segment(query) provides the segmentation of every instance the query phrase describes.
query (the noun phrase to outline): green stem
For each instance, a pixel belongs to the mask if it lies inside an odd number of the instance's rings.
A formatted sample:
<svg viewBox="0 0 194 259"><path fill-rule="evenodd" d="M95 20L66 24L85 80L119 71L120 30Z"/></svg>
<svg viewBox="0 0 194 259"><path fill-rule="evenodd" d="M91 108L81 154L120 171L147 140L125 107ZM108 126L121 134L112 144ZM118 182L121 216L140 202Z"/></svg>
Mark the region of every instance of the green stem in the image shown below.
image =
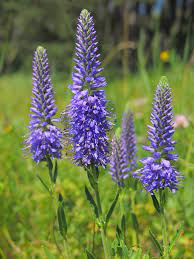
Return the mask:
<svg viewBox="0 0 194 259"><path fill-rule="evenodd" d="M136 226L133 226L132 237L133 241L133 245L138 246L139 242L138 231L136 228ZM133 213L136 217L135 212L135 191L131 190L131 213Z"/></svg>
<svg viewBox="0 0 194 259"><path fill-rule="evenodd" d="M68 259L72 258L69 256L69 248L66 238L64 241L65 254L65 258Z"/></svg>
<svg viewBox="0 0 194 259"><path fill-rule="evenodd" d="M53 181L53 177L52 173L53 165L51 160L47 159L47 164L49 172L50 180L50 194L51 202L53 209L54 213L53 228L53 238L56 244L56 246L59 252L61 253L61 250L59 248L55 238L54 231L54 227L56 215L57 207L58 209L58 204L57 193L55 191L55 182ZM70 258L69 254L68 243L67 245L67 240L64 239L65 256L65 258L69 259Z"/></svg>
<svg viewBox="0 0 194 259"><path fill-rule="evenodd" d="M104 229L101 227L100 229L102 242L104 250L105 258L106 259L110 259L111 258L110 254L107 240Z"/></svg>
<svg viewBox="0 0 194 259"><path fill-rule="evenodd" d="M169 249L168 238L167 227L165 215L164 210L164 195L163 191L165 190L161 190L159 191L160 201L160 215L162 231L163 241L163 258L165 259L169 259Z"/></svg>
<svg viewBox="0 0 194 259"><path fill-rule="evenodd" d="M103 216L101 202L99 193L98 182L98 173L96 169L97 168L92 168L94 177L96 178L96 184L94 189L96 198L97 205L99 213L99 217L101 221ZM100 230L102 242L104 251L105 259L110 259L111 257L109 249L106 235L104 226L104 222L100 222Z"/></svg>

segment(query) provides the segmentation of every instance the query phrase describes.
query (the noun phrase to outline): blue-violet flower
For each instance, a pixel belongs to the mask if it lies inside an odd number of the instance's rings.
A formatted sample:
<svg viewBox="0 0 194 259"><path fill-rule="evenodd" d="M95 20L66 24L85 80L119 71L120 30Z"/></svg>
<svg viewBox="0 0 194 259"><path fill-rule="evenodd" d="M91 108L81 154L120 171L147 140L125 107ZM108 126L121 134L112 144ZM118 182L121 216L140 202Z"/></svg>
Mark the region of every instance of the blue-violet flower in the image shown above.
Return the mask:
<svg viewBox="0 0 194 259"><path fill-rule="evenodd" d="M125 151L124 153L130 170L131 171L137 167L136 160L137 159L136 154L137 150L136 141L135 130L134 126L133 113L129 110L123 113L122 122L121 141L122 145L122 149L126 150Z"/></svg>
<svg viewBox="0 0 194 259"><path fill-rule="evenodd" d="M76 164L86 167L91 165L98 166L106 166L108 159L109 147L107 133L110 130L111 124L109 120L110 113L107 108L107 101L105 95L105 91L101 89L106 85L106 80L101 74L102 68L99 67L101 63L98 59L99 57L96 39L96 32L94 26L93 18L87 10L83 10L80 15L77 26L77 36L74 71L72 75L73 84L69 86L73 93L72 99L67 111L70 122L69 132L70 140L73 146L74 160Z"/></svg>
<svg viewBox="0 0 194 259"><path fill-rule="evenodd" d="M172 103L171 91L166 77L162 77L157 87L153 103L153 107L150 120L151 120L152 126L148 126L148 139L150 142L150 146L143 146L144 150L151 152L151 156L140 160L143 164L143 168L136 171L133 176L139 178L147 192L154 193L152 192L157 191L160 189L168 188L174 193L178 188L178 184L180 181L181 175L176 169L173 164L173 161L176 161L178 157L177 155L172 153L175 148L176 142L172 140L173 132L174 134L173 121Z"/></svg>
<svg viewBox="0 0 194 259"><path fill-rule="evenodd" d="M113 181L117 183L119 187L124 187L124 180L129 176L128 174L129 170L128 166L128 162L126 159L126 152L125 148L122 147L122 143L120 137L117 137L115 135L112 141L112 154L110 158L110 166L109 173L112 177Z"/></svg>
<svg viewBox="0 0 194 259"><path fill-rule="evenodd" d="M62 134L59 128L58 128L52 123L59 120L52 117L56 114L57 109L55 104L53 88L49 72L49 67L46 49L42 47L38 47L34 54L33 67L33 87L32 91L33 95L31 104L32 104L30 117L31 117L29 128L29 135L25 142L26 146L32 154L34 161L38 163L38 162L46 160L48 156L52 158L61 158L62 143L61 145Z"/></svg>

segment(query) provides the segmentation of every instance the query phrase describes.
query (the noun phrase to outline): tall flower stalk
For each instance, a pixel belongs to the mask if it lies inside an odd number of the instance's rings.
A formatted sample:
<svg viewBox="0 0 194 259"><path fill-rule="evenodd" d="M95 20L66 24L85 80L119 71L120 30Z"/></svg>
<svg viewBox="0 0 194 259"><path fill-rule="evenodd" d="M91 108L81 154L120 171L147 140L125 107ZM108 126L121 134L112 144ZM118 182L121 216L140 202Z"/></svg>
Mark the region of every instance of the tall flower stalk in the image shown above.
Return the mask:
<svg viewBox="0 0 194 259"><path fill-rule="evenodd" d="M38 177L43 185L49 193L51 198L54 212L53 233L54 239L55 241L54 227L56 216L58 216L59 228L60 232L64 239L66 245L66 221L64 211L64 203L63 198L60 193L58 199L55 190L55 186L58 174L58 170L57 159L60 159L62 155L61 153L63 148L62 141L62 131L54 124L60 120L53 117L56 115L57 109L55 103L53 87L51 80L48 61L47 52L43 47L39 46L36 50L34 54L33 65L33 75L32 104L30 117L31 119L29 127L29 134L25 141L26 148L32 155L33 160L37 163L42 162L46 162L48 167L50 182L49 187L38 174ZM53 159L55 159L55 165L53 165ZM68 258L68 251L65 257ZM56 242L56 246L59 247L57 243Z"/></svg>
<svg viewBox="0 0 194 259"><path fill-rule="evenodd" d="M178 156L171 151L174 151L176 142L172 138L174 132L173 121L172 100L171 91L166 77L162 77L157 87L153 103L153 107L150 119L152 125L148 127L148 140L150 141L150 145L142 147L147 151L151 153L151 156L139 160L143 163L143 167L135 172L133 175L139 179L146 190L148 192L151 194L155 207L160 215L163 234L163 243L162 254L163 258L169 258L169 242L168 238L164 207L165 201L165 190L168 189L174 193L178 188L179 182L182 177L175 167L173 162L177 160ZM159 202L156 197L156 193L160 192L159 193Z"/></svg>
<svg viewBox="0 0 194 259"><path fill-rule="evenodd" d="M49 66L48 61L47 54L46 50L42 47L38 47L34 54L33 67L33 86L32 93L33 95L31 105L32 103L32 107L30 108L31 114L29 115L31 119L29 127L29 135L25 142L26 143L26 147L30 152L34 161L36 162L47 161L48 157L53 159L56 158L61 158L62 143L61 145L62 134L59 128L53 124L59 120L52 117L56 115L57 109L55 104L53 88L49 72Z"/></svg>
<svg viewBox="0 0 194 259"><path fill-rule="evenodd" d="M125 157L129 170L129 176L132 176L132 172L136 169L137 165L137 152L136 137L134 124L133 113L129 110L128 110L123 113L122 121L121 142L126 155ZM132 234L132 241L133 245L138 246L139 242L138 231L138 223L137 218L135 212L136 189L137 185L136 180L134 181L132 177L128 178L128 179L126 187L128 195L130 202L130 210L132 225L133 227L131 232Z"/></svg>
<svg viewBox="0 0 194 259"><path fill-rule="evenodd" d="M109 119L110 113L107 108L107 102L104 88L106 85L106 80L101 74L103 69L100 67L101 63L99 57L93 18L87 10L82 10L77 25L77 36L75 58L75 64L72 76L73 83L69 86L73 94L71 102L67 110L70 126L68 132L72 146L72 151L74 155L74 160L77 165L84 167L87 172L89 181L95 193L95 202L88 188L86 186L86 194L91 203L94 207L95 214L98 220L98 224L100 228L105 256L106 258L110 258L110 254L107 242L104 219L98 185L99 171L99 166L105 167L108 162L109 146L107 133L111 127L111 123Z"/></svg>
<svg viewBox="0 0 194 259"><path fill-rule="evenodd" d="M133 245L138 245L138 240L137 219L135 213L135 191L133 187L133 179L131 178L133 170L136 168L136 158L137 160L136 154L137 150L136 141L135 130L134 125L133 116L132 111L128 110L123 113L122 122L121 132L120 136L114 136L112 143L112 154L110 160L110 168L109 173L112 177L113 181L117 183L117 184L121 190L120 199L121 215L122 217L126 214L123 204L125 201L126 192L129 198L130 202L130 210L133 226L133 230L130 232L132 233ZM129 202L127 200L127 205Z"/></svg>

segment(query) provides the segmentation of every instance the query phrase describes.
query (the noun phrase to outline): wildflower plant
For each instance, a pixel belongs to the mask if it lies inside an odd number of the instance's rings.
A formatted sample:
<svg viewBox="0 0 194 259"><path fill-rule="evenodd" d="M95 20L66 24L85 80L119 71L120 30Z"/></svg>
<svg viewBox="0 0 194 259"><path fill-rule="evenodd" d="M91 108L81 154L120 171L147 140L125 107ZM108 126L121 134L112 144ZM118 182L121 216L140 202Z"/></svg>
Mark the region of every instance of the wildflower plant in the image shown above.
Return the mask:
<svg viewBox="0 0 194 259"><path fill-rule="evenodd" d="M174 163L178 158L177 154L172 153L175 149L176 142L171 138L175 132L173 124L173 117L171 89L170 90L169 84L166 77L162 77L157 87L153 103L153 107L151 115L150 120L152 124L148 126L148 140L150 141L150 145L146 146L143 146L143 149L151 153L151 155L147 157L140 160L143 165L143 167L135 172L133 175L140 180L142 184L148 193L150 193L153 200L153 203L157 211L160 215L163 235L163 247L159 247L161 246L154 236L151 231L151 235L154 241L158 246L161 254L163 258L169 258L169 245L166 222L164 212L164 205L166 200L165 195L166 188L175 193L179 186L180 181L182 177L174 165ZM157 193L159 193L159 202L156 196Z"/></svg>
<svg viewBox="0 0 194 259"><path fill-rule="evenodd" d="M29 134L25 141L26 148L32 155L33 160L37 163L43 162L47 163L49 173L50 181L49 185L42 179L40 175L37 175L39 179L43 185L49 193L51 197L54 209L54 213L53 226L55 223L56 213L58 218L59 230L61 235L65 241L66 253L66 258L68 258L68 254L66 241L67 225L64 210L64 201L62 196L59 192L58 197L55 191L55 184L57 179L58 173L58 168L57 159L61 159L62 155L62 133L60 129L54 124L60 121L58 118L52 118L56 115L57 109L55 104L53 86L51 80L48 61L47 52L43 47L39 46L36 50L34 54L33 67L33 85L32 94L33 94L30 111L31 111L30 117L31 119L29 127ZM55 165L54 167L52 160L55 159Z"/></svg>
<svg viewBox="0 0 194 259"><path fill-rule="evenodd" d="M95 200L87 187L85 187L85 192L88 200L93 207L97 221L101 234L103 246L104 248L105 258L110 258L110 250L107 242L106 231L107 224L118 199L119 194L117 193L111 212L108 213L106 217L103 212L98 188L99 168L101 166L105 168L109 160L109 144L108 133L111 128L111 122L110 118L111 114L107 106L108 102L105 95L106 82L105 77L101 74L103 69L100 65L99 57L93 18L87 10L82 10L77 25L77 38L75 56L75 64L72 76L73 83L69 86L73 94L71 102L67 110L70 126L68 130L74 156L74 161L78 166L82 166L87 172L89 182L95 194Z"/></svg>
<svg viewBox="0 0 194 259"><path fill-rule="evenodd" d="M33 67L33 87L32 91L33 95L31 104L32 104L30 117L31 119L29 127L29 135L25 142L27 147L32 155L34 161L38 163L38 162L45 161L49 158L61 158L62 142L61 143L62 134L59 128L54 124L58 119L52 117L56 115L57 109L55 104L53 88L50 76L48 60L46 49L40 46L37 49L34 54Z"/></svg>
<svg viewBox="0 0 194 259"><path fill-rule="evenodd" d="M129 110L127 110L127 111L123 113L122 122L122 127L121 138L122 146L124 150L126 162L128 164L130 172L134 170L137 166L136 159L137 161L137 155L136 157L137 150L136 139L134 123L133 117L133 113Z"/></svg>
<svg viewBox="0 0 194 259"><path fill-rule="evenodd" d="M70 120L70 127L69 132L73 146L74 160L78 165L86 167L91 166L101 166L106 167L108 160L109 147L107 133L110 130L111 124L109 120L110 113L107 108L107 102L104 88L106 85L106 79L101 75L102 69L100 65L98 50L96 39L96 32L94 26L93 18L87 10L83 10L80 15L77 26L77 37L75 57L75 64L72 76L73 83L69 87L72 91L73 95L68 112Z"/></svg>
<svg viewBox="0 0 194 259"><path fill-rule="evenodd" d="M133 118L133 114L129 109L123 113L122 122L121 133L118 137L118 134L115 135L112 141L112 154L110 158L110 166L109 173L112 177L113 181L116 182L120 189L120 201L121 213L122 219L126 218L126 213L128 213L125 208L129 207L129 210L131 214L131 218L133 226L133 228L131 232L134 245L138 245L138 227L137 218L135 212L135 200L136 188L137 184L131 176L133 171L137 167L136 160L137 159L136 152L137 154L136 138ZM130 201L130 207L129 204L129 199ZM124 201L127 199L127 202Z"/></svg>
<svg viewBox="0 0 194 259"><path fill-rule="evenodd" d="M115 135L112 141L112 154L110 158L110 171L109 173L112 177L113 181L115 181L120 187L124 187L124 183L127 178L129 177L129 173L137 166L136 163L136 154L137 150L136 143L136 139L132 112L129 109L128 111L123 113L122 123L122 127L120 136Z"/></svg>

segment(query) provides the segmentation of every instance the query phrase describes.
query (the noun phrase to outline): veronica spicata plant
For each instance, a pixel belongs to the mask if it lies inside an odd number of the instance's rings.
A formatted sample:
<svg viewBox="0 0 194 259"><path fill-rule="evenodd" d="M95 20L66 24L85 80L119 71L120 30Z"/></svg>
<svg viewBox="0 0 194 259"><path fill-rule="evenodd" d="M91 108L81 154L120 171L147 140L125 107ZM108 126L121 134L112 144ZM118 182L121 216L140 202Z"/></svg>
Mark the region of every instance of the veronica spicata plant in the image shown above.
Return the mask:
<svg viewBox="0 0 194 259"><path fill-rule="evenodd" d="M33 87L32 91L33 95L31 104L32 104L30 117L31 119L29 127L29 135L25 142L27 147L32 155L35 162L46 161L48 157L53 158L61 158L62 143L61 145L62 134L59 128L53 124L58 120L52 117L58 112L55 104L53 88L49 72L49 67L46 49L42 47L38 47L34 54L33 67Z"/></svg>
<svg viewBox="0 0 194 259"><path fill-rule="evenodd" d="M151 156L149 156L140 160L144 166L133 175L138 177L142 183L147 192L154 193L154 191L162 190L168 187L173 193L177 190L179 181L181 177L179 172L177 171L172 162L177 160L178 156L172 152L175 148L176 143L172 138L174 133L172 105L171 104L172 99L171 95L171 91L166 78L162 77L157 87L156 93L154 99L152 112L150 120L151 120L152 126L148 126L148 139L150 142L150 146L143 146L143 149L151 153Z"/></svg>
<svg viewBox="0 0 194 259"><path fill-rule="evenodd" d="M49 187L46 182L38 175L37 175L43 185L51 196L54 208L53 224L55 224L56 213L57 214L60 232L66 242L66 237L67 227L66 220L64 212L64 201L62 196L60 193L58 198L56 197L55 188L55 184L57 179L58 171L57 159L60 159L62 156L61 152L63 147L62 142L62 131L54 124L60 120L53 117L56 115L57 109L55 103L53 87L51 80L48 61L47 52L43 47L39 46L36 50L34 54L33 65L33 86L32 93L33 95L31 104L32 104L30 117L31 119L29 127L29 135L25 141L26 147L32 155L33 160L37 163L41 162L46 161L49 170L50 182ZM54 167L53 165L52 159L56 159ZM67 245L66 248L66 259L68 256Z"/></svg>
<svg viewBox="0 0 194 259"><path fill-rule="evenodd" d="M93 18L87 10L83 10L80 15L77 26L77 37L75 57L75 64L72 78L73 82L69 87L72 91L73 95L68 113L70 120L70 127L69 132L71 136L71 141L73 145L74 160L78 165L86 167L91 166L103 166L105 167L108 161L108 154L109 150L107 133L110 129L111 125L109 118L110 113L107 109L107 102L103 88L106 86L106 79L101 75L102 69L100 65L98 50L96 39L96 32L94 26Z"/></svg>
<svg viewBox="0 0 194 259"><path fill-rule="evenodd" d="M133 114L130 110L127 110L127 111L123 113L122 122L122 127L121 138L122 146L125 151L124 153L126 154L125 158L128 165L130 171L133 171L137 166L136 162L137 158L136 154L137 152L136 138L134 125Z"/></svg>
<svg viewBox="0 0 194 259"><path fill-rule="evenodd" d="M164 213L165 193L165 189L170 189L170 191L174 193L178 189L178 185L182 177L175 167L173 162L177 160L178 157L177 154L172 153L175 149L176 142L172 139L174 133L173 120L172 101L171 90L167 81L166 77L162 77L157 87L153 103L153 107L150 119L152 125L148 127L148 140L150 141L150 145L146 146L143 146L143 149L151 153L151 155L147 157L140 160L143 165L143 167L135 172L133 175L139 179L142 183L147 192L151 194L155 207L159 213L161 217L162 228L163 234L163 248L160 249L160 254L165 258L169 258L169 247L166 223ZM157 200L156 195L157 192L159 192L159 201Z"/></svg>
<svg viewBox="0 0 194 259"><path fill-rule="evenodd" d="M124 180L129 176L129 172L133 170L136 166L136 154L137 150L136 143L136 139L132 112L129 109L128 111L123 113L122 124L121 134L119 137L115 135L112 141L112 154L110 160L110 171L109 173L112 177L113 181L115 181L120 187L124 187Z"/></svg>
<svg viewBox="0 0 194 259"><path fill-rule="evenodd" d="M125 208L130 207L130 211L131 217L132 217L133 229L130 231L132 236L133 241L133 245L138 245L138 235L137 222L137 218L135 214L135 191L133 187L137 185L133 178L128 176L132 176L132 172L136 167L136 158L137 160L136 153L137 151L136 140L134 124L132 111L128 110L123 113L122 122L121 132L120 136L115 135L112 141L112 154L110 160L110 168L109 173L112 177L113 181L116 182L120 189L120 205L121 209L122 219L126 218L125 215L126 213ZM125 235L123 232L123 238ZM129 199L130 201L130 206L129 205ZM124 201L127 199L127 202ZM126 180L128 177L128 181Z"/></svg>
<svg viewBox="0 0 194 259"><path fill-rule="evenodd" d="M108 101L106 99L104 87L106 87L106 82L105 77L101 74L103 69L99 60L97 41L93 18L87 10L82 10L82 11L78 20L77 28L75 58L75 64L72 75L72 83L69 87L72 91L73 94L71 102L67 109L67 113L69 120L68 134L72 145L72 151L74 155L74 161L78 166L82 166L86 170L90 184L95 194L96 202L95 200L87 187L85 187L85 190L87 198L93 206L100 230L105 254L105 258L110 258L110 253L106 237L106 228L107 222L103 214L98 187L99 167L106 167L109 160L109 150L108 133L111 128L111 122L110 118L111 114L107 106Z"/></svg>

